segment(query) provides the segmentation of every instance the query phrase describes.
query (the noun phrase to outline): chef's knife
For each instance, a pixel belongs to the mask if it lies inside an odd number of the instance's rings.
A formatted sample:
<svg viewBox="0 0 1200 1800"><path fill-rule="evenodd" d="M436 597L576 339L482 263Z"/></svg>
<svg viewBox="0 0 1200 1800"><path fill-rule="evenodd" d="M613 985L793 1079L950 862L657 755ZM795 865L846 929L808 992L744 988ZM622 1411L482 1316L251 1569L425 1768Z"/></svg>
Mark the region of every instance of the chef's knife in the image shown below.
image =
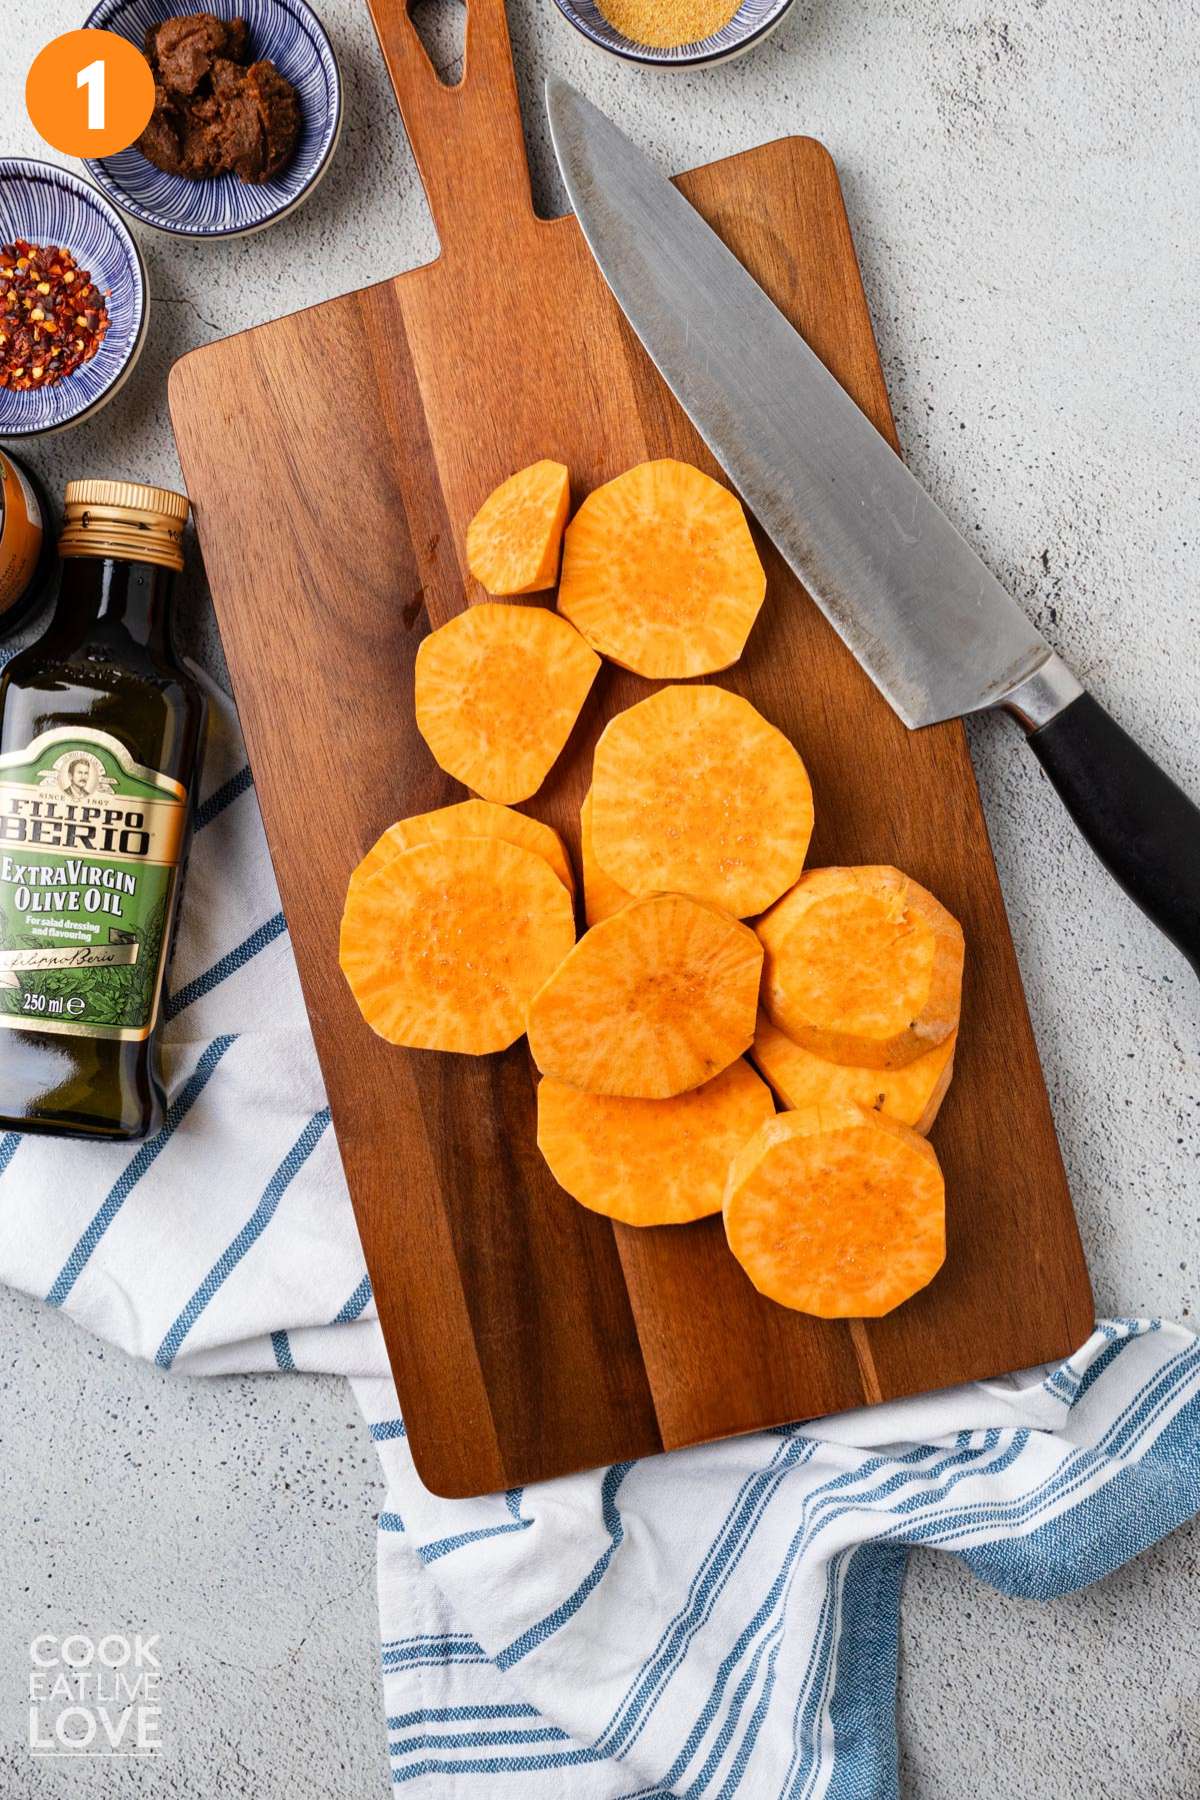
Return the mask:
<svg viewBox="0 0 1200 1800"><path fill-rule="evenodd" d="M603 114L562 79L551 77L545 90L552 140L573 208L600 271L644 347L699 433L804 586L906 725L912 729L984 709L1002 707L1021 722L1039 759L1086 839L1131 896L1200 971L1200 810L1088 693L756 282L681 194Z"/></svg>

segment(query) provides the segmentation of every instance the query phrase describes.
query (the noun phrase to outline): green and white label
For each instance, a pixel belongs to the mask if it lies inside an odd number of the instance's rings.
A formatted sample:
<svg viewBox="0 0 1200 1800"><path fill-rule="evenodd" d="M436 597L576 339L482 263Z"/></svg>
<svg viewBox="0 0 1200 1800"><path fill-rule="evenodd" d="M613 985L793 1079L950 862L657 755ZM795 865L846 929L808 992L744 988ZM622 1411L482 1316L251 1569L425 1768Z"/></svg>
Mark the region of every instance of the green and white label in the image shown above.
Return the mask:
<svg viewBox="0 0 1200 1800"><path fill-rule="evenodd" d="M0 755L0 1027L112 1039L144 1039L154 1027L160 998L172 901L186 818L186 792L180 784L135 762L121 743L106 733L72 726L44 732L25 749Z"/></svg>

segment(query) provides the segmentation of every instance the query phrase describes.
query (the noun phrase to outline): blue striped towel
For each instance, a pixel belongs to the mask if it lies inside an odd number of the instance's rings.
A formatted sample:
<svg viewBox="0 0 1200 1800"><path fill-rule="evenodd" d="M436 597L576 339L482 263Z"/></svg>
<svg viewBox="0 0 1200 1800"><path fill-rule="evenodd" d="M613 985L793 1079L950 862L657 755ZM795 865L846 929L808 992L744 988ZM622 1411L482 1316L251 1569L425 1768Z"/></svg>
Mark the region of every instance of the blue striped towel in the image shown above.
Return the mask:
<svg viewBox="0 0 1200 1800"><path fill-rule="evenodd" d="M1200 1508L1200 1346L1182 1327L1139 1319L1108 1319L1064 1365L469 1501L442 1501L422 1489L408 1452L232 707L218 696L165 1035L171 1106L161 1132L138 1147L73 1144L11 1134L0 1140L0 1278L46 1300L133 1353L185 1372L324 1370L350 1375L389 1483L377 1539L384 1699L394 1784L418 1796L479 1796L479 1800L699 1796L712 1800L882 1800L898 1791L894 1713L899 1593L909 1544L940 1545L1001 1591L1047 1598L1099 1578Z"/></svg>

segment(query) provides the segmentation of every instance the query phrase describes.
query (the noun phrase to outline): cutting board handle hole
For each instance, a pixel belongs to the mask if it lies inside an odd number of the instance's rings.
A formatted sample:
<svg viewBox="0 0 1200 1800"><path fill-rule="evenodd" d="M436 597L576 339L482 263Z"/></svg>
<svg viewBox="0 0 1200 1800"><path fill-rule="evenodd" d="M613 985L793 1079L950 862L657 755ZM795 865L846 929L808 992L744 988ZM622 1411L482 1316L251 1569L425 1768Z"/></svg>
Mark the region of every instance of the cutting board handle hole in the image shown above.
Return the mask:
<svg viewBox="0 0 1200 1800"><path fill-rule="evenodd" d="M433 72L444 87L455 88L463 78L465 54L467 10L462 0L414 0L409 13L415 31L428 57Z"/></svg>

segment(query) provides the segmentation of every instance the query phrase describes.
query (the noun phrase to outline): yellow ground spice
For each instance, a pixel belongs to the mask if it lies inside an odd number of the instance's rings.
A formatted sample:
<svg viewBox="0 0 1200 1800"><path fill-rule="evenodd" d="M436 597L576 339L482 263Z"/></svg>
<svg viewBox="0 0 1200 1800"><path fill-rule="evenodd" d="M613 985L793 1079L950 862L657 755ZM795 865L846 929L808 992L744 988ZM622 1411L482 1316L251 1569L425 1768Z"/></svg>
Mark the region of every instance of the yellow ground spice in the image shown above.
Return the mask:
<svg viewBox="0 0 1200 1800"><path fill-rule="evenodd" d="M728 23L739 9L742 0L597 0L597 4L611 25L632 41L655 48L671 48L693 43L708 37Z"/></svg>

